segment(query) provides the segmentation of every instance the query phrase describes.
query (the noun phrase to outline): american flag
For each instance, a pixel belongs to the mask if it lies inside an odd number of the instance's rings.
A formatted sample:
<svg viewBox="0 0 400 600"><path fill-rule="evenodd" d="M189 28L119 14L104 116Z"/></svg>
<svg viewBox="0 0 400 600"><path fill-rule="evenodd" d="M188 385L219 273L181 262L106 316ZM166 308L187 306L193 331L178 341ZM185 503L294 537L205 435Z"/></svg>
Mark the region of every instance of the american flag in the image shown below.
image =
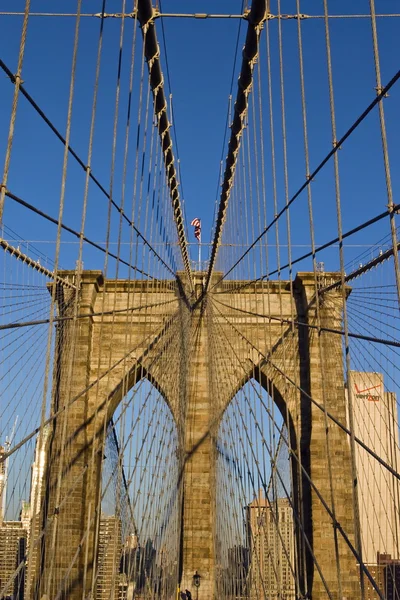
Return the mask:
<svg viewBox="0 0 400 600"><path fill-rule="evenodd" d="M196 239L200 242L201 238L201 220L198 218L194 218L191 222L191 226L194 226L194 235Z"/></svg>

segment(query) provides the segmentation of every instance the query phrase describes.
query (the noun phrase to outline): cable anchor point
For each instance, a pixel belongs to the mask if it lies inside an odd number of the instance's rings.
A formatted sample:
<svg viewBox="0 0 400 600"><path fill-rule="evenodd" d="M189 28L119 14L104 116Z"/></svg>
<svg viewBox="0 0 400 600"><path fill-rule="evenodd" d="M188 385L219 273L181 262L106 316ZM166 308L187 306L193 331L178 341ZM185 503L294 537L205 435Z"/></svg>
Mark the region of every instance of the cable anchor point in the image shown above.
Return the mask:
<svg viewBox="0 0 400 600"><path fill-rule="evenodd" d="M388 98L389 96L388 92L386 92L386 93L382 95L382 94L384 87L381 86L377 86L374 88L377 93L377 95L381 95L384 98Z"/></svg>
<svg viewBox="0 0 400 600"><path fill-rule="evenodd" d="M399 215L400 213L400 207L397 205L391 204L387 204L388 213L390 214L394 214ZM1 190L1 185L0 188Z"/></svg>

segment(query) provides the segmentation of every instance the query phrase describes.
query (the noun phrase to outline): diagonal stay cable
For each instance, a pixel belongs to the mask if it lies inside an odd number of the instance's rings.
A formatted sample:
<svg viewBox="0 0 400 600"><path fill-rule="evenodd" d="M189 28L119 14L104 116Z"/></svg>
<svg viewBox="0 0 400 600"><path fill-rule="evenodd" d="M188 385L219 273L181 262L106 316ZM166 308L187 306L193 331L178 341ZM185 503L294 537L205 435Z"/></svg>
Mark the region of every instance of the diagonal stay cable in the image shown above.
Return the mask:
<svg viewBox="0 0 400 600"><path fill-rule="evenodd" d="M248 106L248 96L251 89L253 70L259 51L259 39L263 23L267 14L267 0L253 0L248 17L248 27L244 49L240 76L238 82L238 90L234 110L234 114L224 176L221 193L213 243L205 287L205 291L207 291L214 267L218 250L221 242L223 226L226 218L226 214L234 179L241 139L245 124Z"/></svg>
<svg viewBox="0 0 400 600"><path fill-rule="evenodd" d="M381 593L366 564L362 561L361 556L349 538L344 529L336 519L334 514L331 510L311 478L302 465L300 465L302 471L317 494L320 500L332 519L335 527L341 535L353 554L360 564L361 568L375 590L378 594L380 599L383 600ZM219 314L247 344L251 346L263 359L261 364L269 365L272 367L292 385L299 391L305 395L318 409L323 410L325 408L309 395L302 387L297 385L287 374L270 360L269 352L267 356L258 348L252 344L250 340L233 325L217 308ZM359 438L355 437L355 442L357 443L395 477L399 480L400 475L396 470L391 467L363 442ZM343 431L349 436L352 432L327 411L327 416ZM298 462L298 458L294 452L292 455Z"/></svg>
<svg viewBox="0 0 400 600"><path fill-rule="evenodd" d="M151 333L143 339L134 347L129 350L119 359L97 377L76 395L70 399L68 403L55 412L29 434L14 446L7 452L2 455L0 459L0 464L6 461L8 457L12 455L20 448L36 435L46 426L54 421L58 416L64 412L78 400L97 385L102 380L106 377L115 369L125 361L131 357L136 350L144 345L149 340L146 349L139 358L133 358L136 367L132 365L131 369L136 368L144 363L144 359L148 357L168 330L173 322L177 317L179 311L176 311L164 324L162 328L154 338L150 339L153 334Z"/></svg>
<svg viewBox="0 0 400 600"><path fill-rule="evenodd" d="M89 173L89 177L103 194L111 203L112 206L121 214L123 218L143 242L166 268L175 275L170 267L164 261L151 244L144 236L132 221L118 205L93 173L89 165L86 165L74 149L68 144L68 151L75 159L85 172ZM66 140L64 137L28 92L21 83L18 89L21 93L62 143L66 146ZM0 67L14 84L16 83L16 77L3 61L0 58ZM4 194L8 196L6 189Z"/></svg>
<svg viewBox="0 0 400 600"><path fill-rule="evenodd" d="M239 336L242 339L262 357L262 361L265 365L269 365L275 370L289 383L298 391L302 393L310 402L320 410L324 412L324 407L317 401L300 385L299 385L278 366L271 359L269 355L264 353L257 347L238 329L234 325L216 306L216 308L219 314L224 320ZM398 480L400 481L400 474L384 460L373 450L359 438L355 436L356 443ZM350 436L352 431L345 425L337 418L328 411L326 412L328 418L343 431L346 435Z"/></svg>
<svg viewBox="0 0 400 600"><path fill-rule="evenodd" d="M127 502L131 519L134 529L136 536L137 534L137 528L136 521L134 517L131 499L129 495L129 489L126 477L124 466L122 463L121 466L122 482L127 500ZM121 453L121 450L116 430L115 429L115 424L112 416L109 426L111 428L113 441L116 447L117 453L119 457Z"/></svg>
<svg viewBox="0 0 400 600"><path fill-rule="evenodd" d="M315 177L337 152L343 144L365 119L373 109L377 105L385 98L388 92L400 78L400 69L381 90L376 97L343 135L335 144L331 151L328 153L311 174L307 174L306 180L295 193L284 207L279 212L265 228L254 240L248 248L225 274L212 285L214 287L229 275L235 268L273 226L288 209L292 204L309 185ZM392 210L396 210L395 206Z"/></svg>
<svg viewBox="0 0 400 600"><path fill-rule="evenodd" d="M307 252L279 268L283 270L317 254L322 251L333 246L339 242L339 237L335 237L329 241L317 247L313 250ZM389 215L388 209L342 234L342 240L347 238L363 230L385 218ZM380 255L375 265L375 259L372 260L370 266L366 263L360 272L356 271L349 274L347 281L355 278L376 265L390 257L393 252L392 248ZM268 281L271 276L277 274L279 270L275 269L255 279L245 281L234 287L230 288L230 292L234 292L247 287L251 285L264 280ZM338 286L334 285L333 287L325 288L321 291L328 291L334 287L340 287L341 281ZM400 211L400 204L396 204L393 210ZM216 283L214 287L223 280L228 273ZM223 292L216 293L225 293L225 289ZM246 255L246 251L242 258Z"/></svg>
<svg viewBox="0 0 400 600"><path fill-rule="evenodd" d="M400 248L400 242L397 242L396 251L393 247L382 253L357 269L353 271L348 275L345 276L344 281L346 283L355 279L359 277L365 273L376 267L385 261L388 260L398 252ZM321 294L341 286L341 280L318 290L318 293Z"/></svg>
<svg viewBox="0 0 400 600"><path fill-rule="evenodd" d="M113 315L123 313L128 314L133 312L162 306L178 301L178 297L168 301L140 306L131 307L129 308L117 309L106 311L101 311L79 314L74 316L54 317L51 322L55 323L77 319L91 318L97 316ZM10 329L15 329L45 324L49 324L51 319L47 318L47 319L32 321L25 321L3 324L5 325L0 325L0 331Z"/></svg>
<svg viewBox="0 0 400 600"><path fill-rule="evenodd" d="M299 465L301 471L315 492L324 508L329 516L335 529L337 529L352 552L356 559L360 558L356 548L354 546L344 528L338 520L320 491L315 484L312 478L303 465L299 462L299 458L296 453L289 446L288 448L289 454ZM296 511L289 491L286 486L278 469L275 471L292 508L295 517L300 527L305 540L311 552L312 552L312 548L309 546L309 542ZM379 595L380 600L384 600L384 599L373 577L368 568L368 565L362 564L362 568L374 589ZM274 363L269 362L270 365L275 368L282 374L284 373L273 364ZM288 447L288 443L283 436L281 439ZM289 378L288 378L289 383L296 384ZM267 450L272 458L270 451L266 445ZM313 557L317 567L318 567L315 557ZM274 427L278 427L275 421ZM325 584L326 591L329 592L327 587ZM301 391L301 387L297 389ZM263 444L265 444L265 440L263 440ZM262 402L261 397L260 400Z"/></svg>
<svg viewBox="0 0 400 600"><path fill-rule="evenodd" d="M108 256L116 260L137 272L157 282L157 278L133 265L129 262L108 251L99 244L91 240L77 231L61 222L60 228L80 239L81 238L85 242L104 253L108 252ZM49 215L6 189L5 195L17 203L58 226L59 224L59 220ZM176 276L167 265L165 265L168 270Z"/></svg>
<svg viewBox="0 0 400 600"><path fill-rule="evenodd" d="M278 321L278 322L317 330L344 336L345 334L344 330L325 327L290 319L286 319L268 314L259 313L235 307L222 302L214 298L214 301L229 309L237 311L241 313L271 321ZM394 347L400 347L400 342L395 341L383 338L379 338L371 336L367 336L360 334L349 332L348 336L353 338Z"/></svg>
<svg viewBox="0 0 400 600"><path fill-rule="evenodd" d="M312 478L303 465L299 462L299 458L295 452L289 447L288 449L291 457L295 459L299 464L301 471L316 493L323 506L332 520L332 523L341 535L355 557L359 560L360 556L343 527L338 520L314 482ZM324 412L324 407L317 402L299 386L281 369L274 364L267 355L263 354L260 349L253 345L248 338L237 329L216 307L220 315L237 334L263 357L263 363L271 366L275 369L296 389L302 393L315 405ZM355 438L365 450L366 450L384 466L387 466L389 471L400 480L400 475L372 451L361 441ZM361 563L361 567L379 596L380 600L384 600L376 583L368 569L368 565ZM290 498L290 494L287 489L278 469L277 468L276 473L294 511L294 517L297 514ZM327 415L349 436L350 432L346 427L342 426L336 418L327 413ZM228 343L240 365L240 360L232 345ZM221 332L221 340L224 336L227 342L228 341L225 333ZM305 540L308 546L307 540L307 536L305 536ZM278 427L275 421L274 427ZM256 465L258 460L255 460Z"/></svg>
<svg viewBox="0 0 400 600"><path fill-rule="evenodd" d="M149 79L154 101L154 113L156 117L158 130L164 158L165 169L169 191L173 209L175 222L184 266L190 285L193 291L193 283L184 223L179 191L172 144L172 139L169 131L171 126L167 112L167 103L164 90L164 80L161 68L160 57L160 51L157 39L154 19L157 14L153 8L151 0L138 0L137 7L137 17L142 29L145 56L148 65Z"/></svg>

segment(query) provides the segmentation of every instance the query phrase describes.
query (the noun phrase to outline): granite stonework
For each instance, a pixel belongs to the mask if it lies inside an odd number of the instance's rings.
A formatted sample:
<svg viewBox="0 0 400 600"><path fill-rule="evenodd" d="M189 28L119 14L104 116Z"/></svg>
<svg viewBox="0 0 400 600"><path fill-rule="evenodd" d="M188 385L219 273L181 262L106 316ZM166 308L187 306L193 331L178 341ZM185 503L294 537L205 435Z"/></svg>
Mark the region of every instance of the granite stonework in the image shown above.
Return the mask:
<svg viewBox="0 0 400 600"><path fill-rule="evenodd" d="M270 393L286 421L290 434L293 498L299 517L296 523L297 563L301 592L316 600L327 599L326 584L334 600L357 600L360 596L355 558L319 498L323 498L354 545L350 451L346 434L327 417L325 410L344 424L346 412L341 336L308 325L341 330L343 298L340 289L330 291L316 304L314 273L299 273L294 282L264 282L253 284L220 281L220 274L215 272L210 293L203 295L204 273L194 273L195 292L182 294L188 286L180 272L181 286L172 281L104 280L100 271L84 271L79 282L79 292L58 289L54 294L60 316L83 316L58 322L52 396L53 432L48 455L45 513L42 517L48 524L42 542L42 567L35 584L40 595L65 599L80 600L95 589L96 551L98 541L102 446L107 423L127 391L145 376L162 392L175 418L182 446L183 513L181 572L181 588L193 589L192 578L196 570L201 576L199 600L215 598L214 518L215 466L215 438L223 412L239 388L253 377ZM324 274L323 285L337 280L337 274ZM74 280L74 272L61 272L62 278ZM334 555L341 557L337 566Z"/></svg>

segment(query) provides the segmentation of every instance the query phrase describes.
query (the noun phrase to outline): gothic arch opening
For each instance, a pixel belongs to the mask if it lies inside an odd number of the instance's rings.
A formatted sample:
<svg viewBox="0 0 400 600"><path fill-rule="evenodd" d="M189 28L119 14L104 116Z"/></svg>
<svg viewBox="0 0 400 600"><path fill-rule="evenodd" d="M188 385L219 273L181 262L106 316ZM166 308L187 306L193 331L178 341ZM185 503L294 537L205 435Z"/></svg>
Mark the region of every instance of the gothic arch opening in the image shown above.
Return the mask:
<svg viewBox="0 0 400 600"><path fill-rule="evenodd" d="M171 409L161 393L146 377L141 377L117 405L107 428L102 465L101 492L101 513L98 529L96 598L117 598L123 589L129 598L134 594L148 594L172 597L177 579L180 532L180 506L178 430ZM110 577L109 564L119 565L119 572Z"/></svg>
<svg viewBox="0 0 400 600"><path fill-rule="evenodd" d="M216 563L216 582L220 597L229 598L295 598L297 577L295 531L295 506L293 490L293 478L290 458L293 429L291 417L280 394L259 377L250 377L235 394L226 409L219 425L216 442Z"/></svg>

